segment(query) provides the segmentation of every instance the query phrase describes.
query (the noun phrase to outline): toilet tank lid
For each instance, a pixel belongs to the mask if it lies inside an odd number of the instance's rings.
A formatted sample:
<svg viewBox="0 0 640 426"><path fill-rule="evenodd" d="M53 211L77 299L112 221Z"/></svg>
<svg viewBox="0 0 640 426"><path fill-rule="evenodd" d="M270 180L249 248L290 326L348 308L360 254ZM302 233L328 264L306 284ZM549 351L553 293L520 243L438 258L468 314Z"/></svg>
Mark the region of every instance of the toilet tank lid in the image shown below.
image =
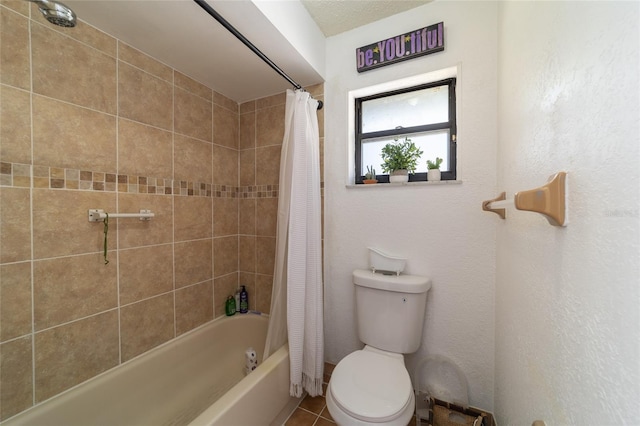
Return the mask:
<svg viewBox="0 0 640 426"><path fill-rule="evenodd" d="M357 269L353 271L353 283L359 286L389 291L407 293L425 293L431 288L431 281L428 277L412 275L385 275L379 272L374 272L370 270Z"/></svg>

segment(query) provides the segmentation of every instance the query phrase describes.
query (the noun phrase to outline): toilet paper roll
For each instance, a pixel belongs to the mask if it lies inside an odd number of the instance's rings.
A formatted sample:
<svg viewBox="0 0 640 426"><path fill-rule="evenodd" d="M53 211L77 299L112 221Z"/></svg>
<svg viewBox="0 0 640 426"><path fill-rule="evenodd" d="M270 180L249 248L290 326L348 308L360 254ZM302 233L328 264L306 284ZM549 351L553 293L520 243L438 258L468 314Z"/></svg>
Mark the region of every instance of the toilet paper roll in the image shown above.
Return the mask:
<svg viewBox="0 0 640 426"><path fill-rule="evenodd" d="M258 363L257 358L257 354L255 350L251 347L245 351L245 373L247 374L257 368Z"/></svg>

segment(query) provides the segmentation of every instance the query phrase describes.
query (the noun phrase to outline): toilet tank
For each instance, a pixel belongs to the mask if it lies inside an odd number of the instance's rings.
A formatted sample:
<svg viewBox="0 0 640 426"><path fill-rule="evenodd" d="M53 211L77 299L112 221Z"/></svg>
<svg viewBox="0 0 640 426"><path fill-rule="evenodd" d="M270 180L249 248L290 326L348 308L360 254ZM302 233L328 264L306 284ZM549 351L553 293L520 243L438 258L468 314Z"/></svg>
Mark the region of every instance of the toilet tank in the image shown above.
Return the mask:
<svg viewBox="0 0 640 426"><path fill-rule="evenodd" d="M427 293L431 286L431 281L428 277L409 275L388 275L360 269L353 272L353 282L355 286L356 316L358 335L361 341L366 344L382 350L397 353L414 353L419 347L421 342L427 297Z"/></svg>

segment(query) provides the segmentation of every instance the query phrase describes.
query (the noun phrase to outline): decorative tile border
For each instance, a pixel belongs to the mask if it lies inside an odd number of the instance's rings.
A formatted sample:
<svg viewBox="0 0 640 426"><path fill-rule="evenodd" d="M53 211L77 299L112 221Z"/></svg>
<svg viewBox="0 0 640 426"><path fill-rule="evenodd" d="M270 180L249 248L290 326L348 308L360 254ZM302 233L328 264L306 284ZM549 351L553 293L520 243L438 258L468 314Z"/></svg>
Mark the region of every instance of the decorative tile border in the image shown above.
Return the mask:
<svg viewBox="0 0 640 426"><path fill-rule="evenodd" d="M277 198L279 185L229 186L151 177L131 175L120 175L109 173L34 165L16 163L0 162L0 186L22 188L57 189L146 194L208 197L219 198Z"/></svg>

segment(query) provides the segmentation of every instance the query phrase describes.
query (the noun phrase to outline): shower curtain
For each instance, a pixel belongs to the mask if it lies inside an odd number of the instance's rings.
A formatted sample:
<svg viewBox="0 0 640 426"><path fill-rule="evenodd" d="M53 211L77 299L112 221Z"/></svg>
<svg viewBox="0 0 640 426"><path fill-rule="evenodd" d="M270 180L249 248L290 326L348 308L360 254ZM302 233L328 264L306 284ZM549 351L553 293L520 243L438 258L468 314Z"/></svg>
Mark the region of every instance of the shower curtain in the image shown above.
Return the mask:
<svg viewBox="0 0 640 426"><path fill-rule="evenodd" d="M319 162L319 136L317 116L318 101L311 98L308 92L288 90L286 95L285 130L281 154L275 266L269 326L264 354L264 360L288 340L290 361L290 395L300 397L305 389L311 396L322 395L322 388L324 359L322 286L320 169Z"/></svg>

